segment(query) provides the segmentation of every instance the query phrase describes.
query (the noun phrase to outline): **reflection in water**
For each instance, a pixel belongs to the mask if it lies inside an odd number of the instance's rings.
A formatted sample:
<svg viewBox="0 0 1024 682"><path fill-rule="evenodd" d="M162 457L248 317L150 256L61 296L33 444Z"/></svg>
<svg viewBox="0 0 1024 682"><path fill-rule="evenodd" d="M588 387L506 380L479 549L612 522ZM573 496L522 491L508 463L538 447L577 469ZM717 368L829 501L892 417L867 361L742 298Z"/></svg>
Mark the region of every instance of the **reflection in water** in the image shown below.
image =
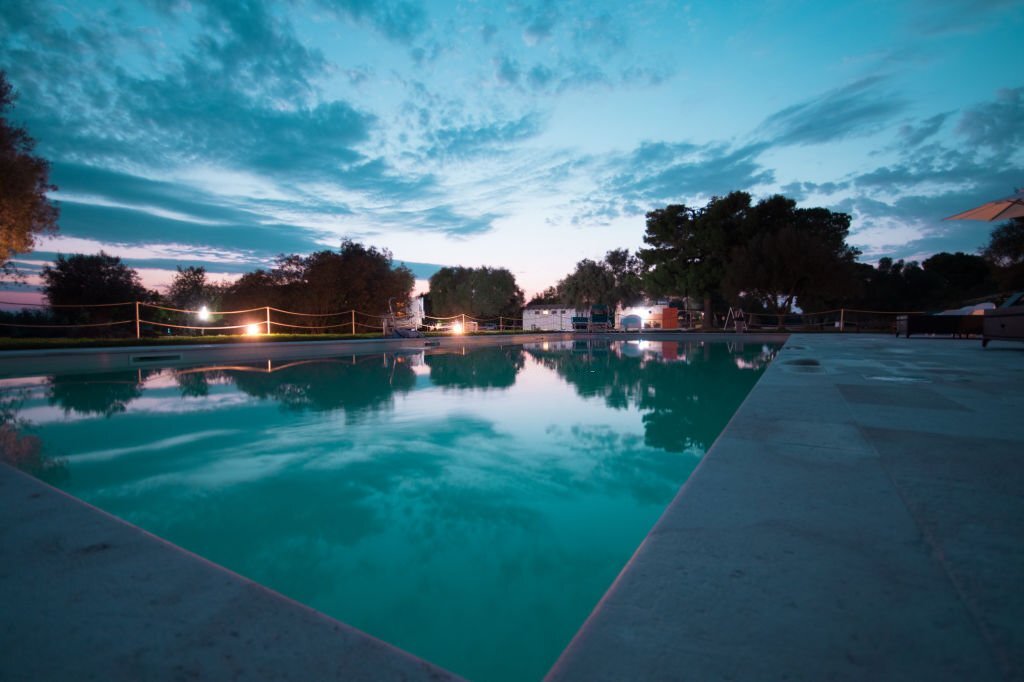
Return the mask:
<svg viewBox="0 0 1024 682"><path fill-rule="evenodd" d="M95 414L109 417L117 413L124 412L128 404L141 396L145 377L149 374L148 370L126 371L76 375L57 375L49 378L50 390L49 403L60 407L66 412L75 412L83 414Z"/></svg>
<svg viewBox="0 0 1024 682"><path fill-rule="evenodd" d="M425 360L430 369L431 382L435 385L456 388L508 388L514 384L518 373L525 363L521 347L495 347L477 349L470 353L453 354L453 353L427 355Z"/></svg>
<svg viewBox="0 0 1024 682"><path fill-rule="evenodd" d="M704 451L722 430L735 409L750 390L759 373L755 371L745 381L742 375L728 376L732 368L760 370L774 357L776 349L732 343L627 341L591 340L527 345L527 351L543 365L554 370L584 397L602 397L607 406L618 409L633 407L643 411L646 445L675 453L695 448Z"/></svg>
<svg viewBox="0 0 1024 682"><path fill-rule="evenodd" d="M679 343L618 341L518 346L400 355L383 355L52 378L32 385L14 402L15 389L0 384L0 396L12 403L0 432L0 447L15 452L48 452L66 457L68 474L62 488L171 541L394 644L475 680L540 679L597 602L759 375L773 350Z"/></svg>
<svg viewBox="0 0 1024 682"><path fill-rule="evenodd" d="M357 413L364 410L377 410L391 405L392 393L407 393L415 383L415 376L409 364L409 358L401 356L366 356L354 358L292 363L276 370L256 371L246 368L221 369L221 375L247 394L262 399L272 399L287 409L321 411L344 410L348 413Z"/></svg>
<svg viewBox="0 0 1024 682"><path fill-rule="evenodd" d="M56 484L67 478L66 463L61 459L50 456L45 452L42 441L38 436L28 432L29 423L20 416L20 411L31 390L20 387L13 387L0 394L0 461L4 462L52 484Z"/></svg>

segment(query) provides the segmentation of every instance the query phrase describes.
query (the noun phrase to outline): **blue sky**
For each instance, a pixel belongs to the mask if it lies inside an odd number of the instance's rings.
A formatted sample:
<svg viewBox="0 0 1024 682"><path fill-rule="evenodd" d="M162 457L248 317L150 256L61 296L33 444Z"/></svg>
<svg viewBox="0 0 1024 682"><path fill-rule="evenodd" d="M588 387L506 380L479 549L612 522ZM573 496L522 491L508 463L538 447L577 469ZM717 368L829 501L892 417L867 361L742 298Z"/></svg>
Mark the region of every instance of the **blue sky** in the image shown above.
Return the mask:
<svg viewBox="0 0 1024 682"><path fill-rule="evenodd" d="M221 278L268 265L276 254L335 248L346 237L389 249L423 278L440 265L509 267L529 295L559 280L582 258L599 258L610 248L641 246L645 211L671 203L703 204L712 196L743 189L760 198L779 191L801 202L851 213L851 241L869 263L884 255L918 259L942 250L973 252L986 242L991 224L940 220L1024 185L1024 81L1019 45L1024 29L1024 4L1007 0L913 0L905 2L442 2L350 0L145 0L137 2L5 0L0 6L0 64L19 93L13 118L28 127L51 166L62 211L61 230L19 261L30 274L56 253L108 251L138 268L151 286L168 282L175 264L202 265Z"/></svg>

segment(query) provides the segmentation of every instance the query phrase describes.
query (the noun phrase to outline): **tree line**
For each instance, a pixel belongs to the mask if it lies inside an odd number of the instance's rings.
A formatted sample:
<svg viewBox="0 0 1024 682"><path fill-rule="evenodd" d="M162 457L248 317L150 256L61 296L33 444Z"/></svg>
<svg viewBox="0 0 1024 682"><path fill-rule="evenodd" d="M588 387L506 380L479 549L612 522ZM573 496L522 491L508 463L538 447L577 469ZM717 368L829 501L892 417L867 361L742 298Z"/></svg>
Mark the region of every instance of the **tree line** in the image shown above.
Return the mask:
<svg viewBox="0 0 1024 682"><path fill-rule="evenodd" d="M643 247L633 254L624 249L610 250L602 261L582 259L571 273L530 300L530 304L563 304L581 308L596 304L634 304L646 297L661 298L685 297L700 302L707 316L733 305L750 312L786 314L798 308L810 312L843 307L885 311L923 311L956 307L975 299L1024 287L1024 220L1015 219L994 229L989 242L980 255L941 252L919 262L881 258L875 266L856 261L861 252L847 244L851 216L823 208L798 208L794 200L777 194L754 203L749 193L736 191L697 207L675 204L647 212Z"/></svg>
<svg viewBox="0 0 1024 682"><path fill-rule="evenodd" d="M138 301L183 310L235 311L269 306L307 315L322 315L352 310L371 315L387 314L389 299L408 300L414 285L414 276L406 266L394 263L391 252L345 239L337 251L323 250L307 255L278 255L273 267L246 273L234 282L212 282L204 267L179 267L165 295L142 285L139 273L117 257L105 253L58 255L53 264L44 266L41 273L42 291L52 308L46 312L7 313L4 317L22 319L28 323L41 321L72 325L99 324L125 318L129 311L122 307L86 307ZM315 331L330 323L318 318L298 317L288 322ZM157 311L150 314L165 322L168 314Z"/></svg>

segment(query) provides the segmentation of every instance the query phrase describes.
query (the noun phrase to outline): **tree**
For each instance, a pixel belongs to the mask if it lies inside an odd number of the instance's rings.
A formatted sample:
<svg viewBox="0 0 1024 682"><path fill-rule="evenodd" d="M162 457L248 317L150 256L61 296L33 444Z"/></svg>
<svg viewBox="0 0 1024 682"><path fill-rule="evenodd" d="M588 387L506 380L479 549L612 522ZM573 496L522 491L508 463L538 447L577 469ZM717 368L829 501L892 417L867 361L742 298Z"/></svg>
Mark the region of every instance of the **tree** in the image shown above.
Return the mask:
<svg viewBox="0 0 1024 682"><path fill-rule="evenodd" d="M1018 289L1024 286L1024 218L1015 218L998 226L992 231L989 244L981 252L983 257L996 268L996 274L1000 284L1005 289Z"/></svg>
<svg viewBox="0 0 1024 682"><path fill-rule="evenodd" d="M339 313L352 310L371 315L379 315L387 312L389 299L405 300L409 297L415 282L412 272L403 265L393 266L391 252L344 240L338 252L318 251L307 256L282 255L277 258L275 267L271 271L261 270L247 273L224 291L223 304L235 308L273 306L296 312L315 314ZM305 318L305 324L314 327L326 324L323 318ZM289 324L302 324L302 319L287 320ZM327 319L331 325L340 321Z"/></svg>
<svg viewBox="0 0 1024 682"><path fill-rule="evenodd" d="M936 274L927 272L915 261L906 262L902 260L893 261L890 257L882 257L875 269L866 264L856 264L855 271L861 287L861 296L857 299L844 301L844 304L854 304L871 310L892 311L923 311L937 307L937 297L942 288L942 281Z"/></svg>
<svg viewBox="0 0 1024 682"><path fill-rule="evenodd" d="M744 230L746 213L750 206L751 196L744 192L733 192L724 197L714 197L704 208L696 209L677 204L647 213L644 241L650 247L639 251L639 257L647 267L644 283L648 292L654 295L681 295L703 298L706 319L713 320L712 301L721 291L726 264L734 248L744 243Z"/></svg>
<svg viewBox="0 0 1024 682"><path fill-rule="evenodd" d="M0 262L6 266L13 253L32 251L37 235L57 230L58 207L46 198L46 193L57 189L49 181L49 163L33 153L35 142L23 128L12 125L5 118L16 96L4 73L0 70Z"/></svg>
<svg viewBox="0 0 1024 682"><path fill-rule="evenodd" d="M375 247L366 247L350 240L344 240L335 262L337 267L324 274L329 284L338 287L341 293L334 299L342 310L351 309L371 314L381 314L387 311L389 298L403 301L408 299L415 284L415 278L411 271L403 265L394 266L391 252L385 249L380 250ZM317 270L317 254L313 254L307 262L307 280L315 284L320 274Z"/></svg>
<svg viewBox="0 0 1024 682"><path fill-rule="evenodd" d="M941 252L923 261L922 269L936 280L937 287L935 303L940 306L951 307L960 305L966 300L991 293L996 289L992 279L992 267L983 257L959 252L955 253Z"/></svg>
<svg viewBox="0 0 1024 682"><path fill-rule="evenodd" d="M153 302L159 300L159 295L144 288L136 271L122 263L120 258L101 252L95 255L74 254L69 256L58 255L53 265L44 266L41 273L44 294L52 306L96 306L92 307L58 307L53 310L54 323L75 325L96 324L107 326L83 328L70 332L97 335L113 334L126 331L126 321L134 316L134 301ZM111 305L122 302L123 306Z"/></svg>
<svg viewBox="0 0 1024 682"><path fill-rule="evenodd" d="M639 256L648 267L645 283L651 293L659 295L680 295L704 298L705 319L713 319L711 307L714 300L722 297L756 302L756 307L775 312L789 312L799 300L804 305L814 305L849 294L855 284L853 265L858 252L846 245L851 217L822 208L797 209L794 201L781 195L774 195L752 205L750 195L744 192L733 192L724 197L715 197L703 208L672 205L648 213L644 242L650 246L640 251Z"/></svg>
<svg viewBox="0 0 1024 682"><path fill-rule="evenodd" d="M204 305L216 308L222 291L220 286L208 282L206 269L201 266L192 266L185 268L177 265L177 273L168 290L168 300L175 307L194 311Z"/></svg>
<svg viewBox="0 0 1024 682"><path fill-rule="evenodd" d="M564 301L562 295L557 286L552 286L545 289L541 292L533 296L529 301L528 305L541 304L563 303Z"/></svg>
<svg viewBox="0 0 1024 682"><path fill-rule="evenodd" d="M731 256L723 265L722 291L730 299L737 302L742 298L753 299L764 310L776 313L788 313L799 300L801 307L817 307L848 294L855 287L852 266L859 252L846 244L850 221L849 215L821 208L799 209L794 201L781 195L773 195L747 210L743 218L744 225L740 231L747 237L744 242L733 247Z"/></svg>
<svg viewBox="0 0 1024 682"><path fill-rule="evenodd" d="M617 249L606 252L605 263L614 277L613 304L620 303L626 305L639 302L643 297L643 263L638 256L630 253L628 249Z"/></svg>
<svg viewBox="0 0 1024 682"><path fill-rule="evenodd" d="M595 304L606 305L613 308L618 304L632 304L643 298L643 263L636 255L632 255L627 249L615 249L607 252L603 261L596 261L585 259L577 263L575 271L559 282L557 289L563 300L576 307L588 307Z"/></svg>
<svg viewBox="0 0 1024 682"><path fill-rule="evenodd" d="M559 283L559 289L568 303L577 308L588 308L594 304L607 305L614 305L615 291L615 280L614 275L604 263L585 259L578 262L574 271Z"/></svg>
<svg viewBox="0 0 1024 682"><path fill-rule="evenodd" d="M119 257L109 255L102 251L95 255L74 254L69 256L58 255L53 265L44 265L41 275L44 283L43 292L51 305L87 305L156 300L159 296L144 288L137 272L123 263Z"/></svg>
<svg viewBox="0 0 1024 682"><path fill-rule="evenodd" d="M434 315L441 317L463 314L481 319L501 317L518 317L523 306L524 296L513 275L508 269L487 267L471 268L461 267L443 267L429 279L429 294Z"/></svg>

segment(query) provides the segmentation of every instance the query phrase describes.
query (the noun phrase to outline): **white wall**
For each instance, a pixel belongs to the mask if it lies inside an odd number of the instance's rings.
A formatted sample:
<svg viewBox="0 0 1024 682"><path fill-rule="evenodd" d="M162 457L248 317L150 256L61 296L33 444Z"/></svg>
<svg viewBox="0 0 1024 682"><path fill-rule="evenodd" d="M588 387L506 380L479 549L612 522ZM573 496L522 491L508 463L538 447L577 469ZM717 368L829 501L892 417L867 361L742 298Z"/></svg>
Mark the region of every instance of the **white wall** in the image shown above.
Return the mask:
<svg viewBox="0 0 1024 682"><path fill-rule="evenodd" d="M570 307L552 305L551 307L523 309L523 331L572 331L572 317L577 316L583 316L588 314L584 311L579 311Z"/></svg>

